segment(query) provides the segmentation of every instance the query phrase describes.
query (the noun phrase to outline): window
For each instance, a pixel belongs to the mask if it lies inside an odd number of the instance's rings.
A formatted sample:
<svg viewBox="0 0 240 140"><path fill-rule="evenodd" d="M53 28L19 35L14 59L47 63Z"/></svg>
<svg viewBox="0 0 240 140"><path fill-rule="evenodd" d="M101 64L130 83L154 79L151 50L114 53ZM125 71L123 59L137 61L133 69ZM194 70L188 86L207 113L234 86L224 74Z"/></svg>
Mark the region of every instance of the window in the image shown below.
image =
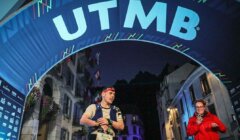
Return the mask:
<svg viewBox="0 0 240 140"><path fill-rule="evenodd" d="M48 96L51 97L52 97L53 93L52 86L53 88L53 80L50 78L46 78L45 80L45 84L43 88L43 94Z"/></svg>
<svg viewBox="0 0 240 140"><path fill-rule="evenodd" d="M78 62L77 69L77 73L80 74L84 72L84 67L79 63Z"/></svg>
<svg viewBox="0 0 240 140"><path fill-rule="evenodd" d="M134 135L137 134L137 129L135 125L133 127L133 133Z"/></svg>
<svg viewBox="0 0 240 140"><path fill-rule="evenodd" d="M132 118L132 124L136 124L138 121L137 116L133 115Z"/></svg>
<svg viewBox="0 0 240 140"><path fill-rule="evenodd" d="M64 95L63 108L63 112L64 116L68 118L69 120L71 118L71 114L72 102L70 98L65 94Z"/></svg>
<svg viewBox="0 0 240 140"><path fill-rule="evenodd" d="M142 137L144 133L143 128L142 130L140 126L139 128L139 133Z"/></svg>
<svg viewBox="0 0 240 140"><path fill-rule="evenodd" d="M82 97L81 91L82 92L81 88L81 84L80 84L79 80L76 80L75 96L78 97Z"/></svg>
<svg viewBox="0 0 240 140"><path fill-rule="evenodd" d="M209 112L210 112L215 115L217 115L216 112L214 104L212 104L208 106L208 108Z"/></svg>
<svg viewBox="0 0 240 140"><path fill-rule="evenodd" d="M193 86L192 84L189 88L190 95L192 102L193 103L194 103L196 99L193 87Z"/></svg>
<svg viewBox="0 0 240 140"><path fill-rule="evenodd" d="M69 68L66 69L68 69L66 79L66 85L70 86L73 90L74 80L74 76Z"/></svg>
<svg viewBox="0 0 240 140"><path fill-rule="evenodd" d="M48 96L51 97L52 97L53 93L52 91L52 87L48 84L45 84L43 88L43 94Z"/></svg>
<svg viewBox="0 0 240 140"><path fill-rule="evenodd" d="M69 132L64 128L62 128L61 131L61 135L60 140L69 140Z"/></svg>
<svg viewBox="0 0 240 140"><path fill-rule="evenodd" d="M80 125L80 122L79 121L82 115L82 109L80 104L78 103L77 102L74 106L73 120L73 125L78 126Z"/></svg>
<svg viewBox="0 0 240 140"><path fill-rule="evenodd" d="M211 90L207 79L207 75L205 74L203 74L200 78L201 85L203 93L203 96L205 96L211 93Z"/></svg>

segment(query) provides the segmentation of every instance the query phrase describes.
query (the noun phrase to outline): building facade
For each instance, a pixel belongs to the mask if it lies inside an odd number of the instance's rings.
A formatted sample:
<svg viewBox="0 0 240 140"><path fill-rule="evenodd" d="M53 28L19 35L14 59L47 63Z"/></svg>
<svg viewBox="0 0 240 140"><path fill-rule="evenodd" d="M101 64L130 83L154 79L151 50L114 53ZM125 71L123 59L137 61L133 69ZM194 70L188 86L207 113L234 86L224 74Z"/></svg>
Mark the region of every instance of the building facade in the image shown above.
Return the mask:
<svg viewBox="0 0 240 140"><path fill-rule="evenodd" d="M90 89L93 79L89 71L92 68L89 63L88 58L85 52L81 52L73 55L62 62L48 72L40 81L37 87L40 91L41 95L36 103L33 108L31 113L25 112L26 115L23 117L27 118L23 123L22 128L21 139L26 140L38 139L39 140L79 140L79 139L83 140L87 139L87 128L80 124L80 119L85 109L88 105L94 101L94 95ZM29 115L31 117L26 117Z"/></svg>
<svg viewBox="0 0 240 140"><path fill-rule="evenodd" d="M177 94L178 90L181 88L181 84L190 74L196 67L196 66L187 63L181 67L180 67L174 71L169 74L165 75L162 82L160 84L160 89L159 93L156 94L157 103L157 107L159 119L160 127L161 139L168 140L172 140L173 136L173 134L170 123L168 119L168 114L167 109L170 104L174 98Z"/></svg>
<svg viewBox="0 0 240 140"><path fill-rule="evenodd" d="M139 116L134 114L127 114L123 115L123 117L125 126L124 131L121 132L118 136L118 140L144 140L144 131L143 124Z"/></svg>

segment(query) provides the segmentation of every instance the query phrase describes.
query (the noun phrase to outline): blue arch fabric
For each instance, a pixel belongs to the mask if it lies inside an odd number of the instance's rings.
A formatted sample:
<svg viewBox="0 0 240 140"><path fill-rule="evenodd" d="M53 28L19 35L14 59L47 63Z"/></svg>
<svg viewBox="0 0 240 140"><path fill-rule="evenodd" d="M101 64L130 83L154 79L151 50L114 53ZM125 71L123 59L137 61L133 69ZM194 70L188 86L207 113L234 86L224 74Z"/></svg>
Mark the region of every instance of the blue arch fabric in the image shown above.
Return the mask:
<svg viewBox="0 0 240 140"><path fill-rule="evenodd" d="M68 56L80 50L98 43L121 40L130 40L145 41L159 44L187 56L203 65L217 75L226 85L230 87L238 81L240 77L240 58L239 60L240 48L239 29L240 5L235 1L227 2L223 0L201 0L195 1L191 0L173 1L165 1L145 0L141 1L135 0L90 0L86 1L72 0L64 0L56 1L50 0L48 1L37 1L32 5L21 11L15 16L0 27L0 76L23 94L27 95L36 81L52 67L57 63ZM61 17L65 24L61 24Z"/></svg>

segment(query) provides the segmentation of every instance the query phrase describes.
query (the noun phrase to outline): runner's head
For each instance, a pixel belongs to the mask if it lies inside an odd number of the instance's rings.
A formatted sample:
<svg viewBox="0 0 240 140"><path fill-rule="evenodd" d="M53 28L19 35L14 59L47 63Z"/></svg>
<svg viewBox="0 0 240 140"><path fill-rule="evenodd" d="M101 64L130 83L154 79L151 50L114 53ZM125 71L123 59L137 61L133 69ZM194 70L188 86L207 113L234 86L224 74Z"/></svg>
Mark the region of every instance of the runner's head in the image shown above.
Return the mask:
<svg viewBox="0 0 240 140"><path fill-rule="evenodd" d="M115 98L115 91L114 87L106 87L108 88L104 88L101 93L102 101L106 102L108 104L112 104Z"/></svg>

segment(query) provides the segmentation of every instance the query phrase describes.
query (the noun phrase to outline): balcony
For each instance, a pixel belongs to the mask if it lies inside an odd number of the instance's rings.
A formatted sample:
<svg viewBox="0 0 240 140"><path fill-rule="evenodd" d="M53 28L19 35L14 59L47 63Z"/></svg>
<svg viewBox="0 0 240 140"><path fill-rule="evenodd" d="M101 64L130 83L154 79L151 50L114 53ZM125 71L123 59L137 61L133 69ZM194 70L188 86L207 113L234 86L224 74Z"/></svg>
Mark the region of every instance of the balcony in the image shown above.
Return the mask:
<svg viewBox="0 0 240 140"><path fill-rule="evenodd" d="M41 109L39 116L40 114L40 122L43 123L47 123L47 122L55 120L60 109L59 105L54 102L52 97L47 96L43 96L42 98Z"/></svg>

